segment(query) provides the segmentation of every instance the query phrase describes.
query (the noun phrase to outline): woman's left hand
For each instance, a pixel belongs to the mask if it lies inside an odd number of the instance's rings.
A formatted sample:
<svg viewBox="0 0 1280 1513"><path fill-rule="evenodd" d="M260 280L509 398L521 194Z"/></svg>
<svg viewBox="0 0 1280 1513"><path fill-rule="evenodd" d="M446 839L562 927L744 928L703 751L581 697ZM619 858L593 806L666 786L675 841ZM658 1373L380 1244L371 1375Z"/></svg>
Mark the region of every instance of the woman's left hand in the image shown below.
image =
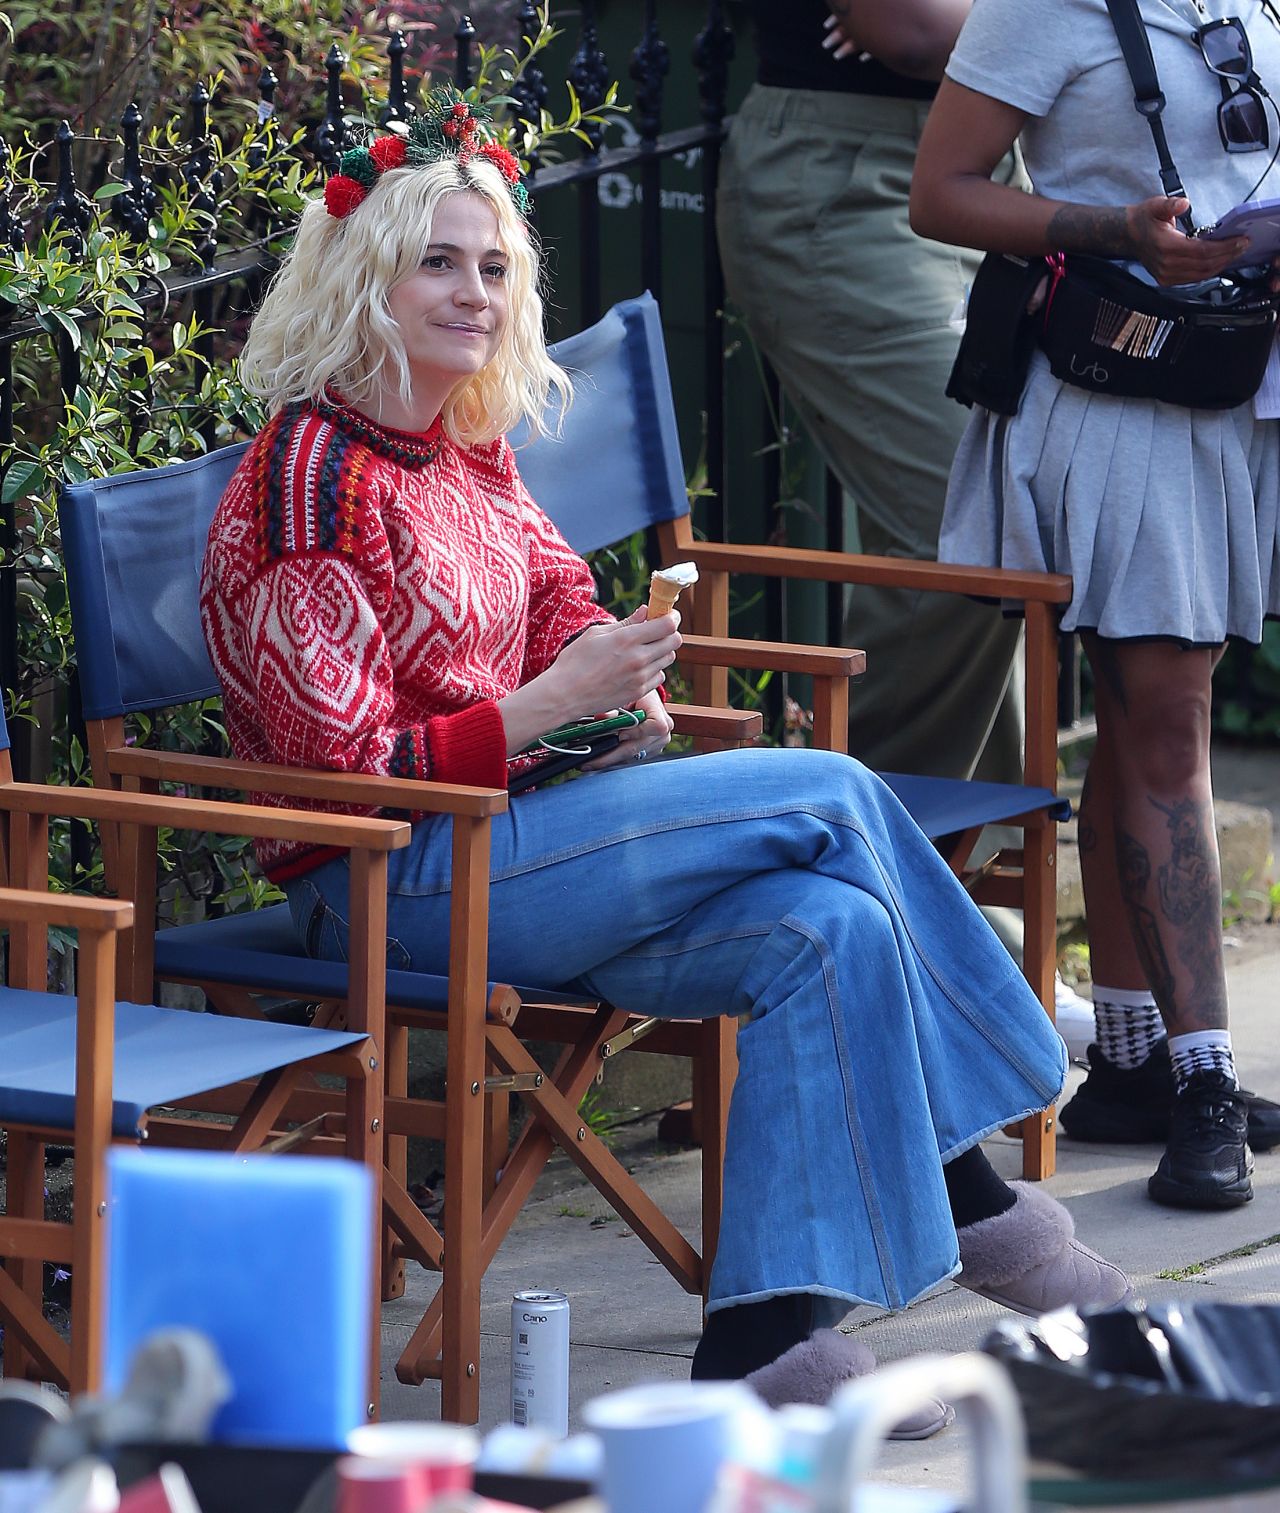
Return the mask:
<svg viewBox="0 0 1280 1513"><path fill-rule="evenodd" d="M634 708L647 716L644 721L621 732L618 746L597 760L584 765L582 770L588 773L653 759L669 744L674 725L659 694L655 690L638 701Z"/></svg>

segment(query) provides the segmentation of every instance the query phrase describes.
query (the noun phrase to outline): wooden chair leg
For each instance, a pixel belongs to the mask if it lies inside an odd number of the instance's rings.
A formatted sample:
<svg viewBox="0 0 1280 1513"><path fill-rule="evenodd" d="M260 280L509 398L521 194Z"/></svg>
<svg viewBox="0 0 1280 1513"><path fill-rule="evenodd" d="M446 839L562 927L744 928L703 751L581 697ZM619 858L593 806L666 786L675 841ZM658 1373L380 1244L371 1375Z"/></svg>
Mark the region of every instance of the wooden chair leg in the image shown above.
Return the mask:
<svg viewBox="0 0 1280 1513"><path fill-rule="evenodd" d="M393 1097L404 1098L408 1092L409 1031L407 1027L387 1021L387 1043L385 1061L385 1094L388 1099ZM405 1261L395 1253L396 1238L390 1228L383 1226L382 1295L384 1302L401 1297L405 1289ZM407 1186L407 1137L387 1135L385 1165L388 1180L403 1188Z"/></svg>
<svg viewBox="0 0 1280 1513"><path fill-rule="evenodd" d="M111 1137L116 969L116 936L81 931L77 960L78 992L75 1121L75 1216L73 1228L71 1393L100 1393L104 1368L101 1316L106 1294L107 1181L106 1156Z"/></svg>
<svg viewBox="0 0 1280 1513"><path fill-rule="evenodd" d="M471 1425L479 1419L480 1286L484 1268L481 1251L483 1210L487 980L487 919L490 843L488 823L458 815L453 818L453 837L446 1103L442 1387L442 1418Z"/></svg>
<svg viewBox="0 0 1280 1513"><path fill-rule="evenodd" d="M1054 983L1056 928L1056 827L1051 824L1041 828L1028 828L1024 835L1024 974L1051 1021L1054 1017ZM1029 1180L1040 1180L1052 1176L1056 1168L1056 1110L1051 1107L1023 1120L1023 1177Z"/></svg>
<svg viewBox="0 0 1280 1513"><path fill-rule="evenodd" d="M367 1240L371 1253L371 1285L369 1290L368 1373L367 1416L376 1419L380 1410L381 1339L379 1298L381 1290L383 1173L386 1156L385 1109L386 1046L392 1035L385 1008L388 856L353 848L350 855L351 879L351 947L349 957L349 1007L353 1027L370 1037L361 1050L366 1059L359 1077L348 1077L346 1155L364 1165L369 1177L371 1196Z"/></svg>
<svg viewBox="0 0 1280 1513"><path fill-rule="evenodd" d="M379 1226L384 1236L390 1232L381 1224L382 1198L380 1181L383 1143L372 1127L382 1106L380 1089L383 1070L375 1064L378 1059L375 1046L369 1041L362 1053L365 1076L348 1078L345 1099L347 1134L345 1152L348 1158L365 1164L374 1176L373 1202L370 1225ZM369 1390L366 1412L370 1420L377 1419L380 1410L381 1344L381 1287L377 1287L377 1297L371 1297L369 1383Z"/></svg>
<svg viewBox="0 0 1280 1513"><path fill-rule="evenodd" d="M555 1145L550 1130L537 1120L528 1120L507 1160L503 1178L491 1200L483 1206L479 1263L483 1275L533 1188ZM577 1044L565 1047L549 1079L575 1110L600 1066L599 1045L626 1025L626 1015L603 1009L596 1015L593 1027ZM397 1362L396 1377L407 1385L417 1385L442 1371L441 1359L444 1310L448 1300L441 1284Z"/></svg>
<svg viewBox="0 0 1280 1513"><path fill-rule="evenodd" d="M45 1162L45 1144L32 1135L10 1129L7 1143L7 1186L6 1213L8 1217L42 1221L45 1216L44 1182ZM5 1262L8 1275L16 1287L40 1314L43 1306L43 1261L36 1259L10 1259ZM6 1378L39 1380L41 1373L38 1362L26 1349L15 1331L10 1331L5 1338L4 1373Z"/></svg>
<svg viewBox="0 0 1280 1513"><path fill-rule="evenodd" d="M706 1020L701 1029L702 1048L695 1065L695 1113L702 1151L702 1293L705 1302L716 1250L723 1198L723 1172L729 1105L737 1068L736 1021L725 1017Z"/></svg>

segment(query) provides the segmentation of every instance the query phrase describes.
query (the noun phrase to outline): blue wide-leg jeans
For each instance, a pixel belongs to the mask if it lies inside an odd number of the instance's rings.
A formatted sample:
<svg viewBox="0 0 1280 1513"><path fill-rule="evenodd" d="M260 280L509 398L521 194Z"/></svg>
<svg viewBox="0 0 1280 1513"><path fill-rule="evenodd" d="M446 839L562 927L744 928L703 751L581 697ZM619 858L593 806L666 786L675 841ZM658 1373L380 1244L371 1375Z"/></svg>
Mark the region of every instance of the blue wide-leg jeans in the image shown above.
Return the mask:
<svg viewBox="0 0 1280 1513"><path fill-rule="evenodd" d="M627 1011L678 1018L741 1015L738 1074L730 1110L722 1226L710 1287L709 1309L799 1291L900 1309L959 1268L941 1165L996 1129L1052 1102L1065 1077L1065 1048L1013 962L933 847L880 780L851 758L806 750L757 749L628 766L520 795L493 821L490 978L598 996ZM410 847L390 854L389 964L442 975L448 969L450 820L431 817L416 824ZM319 955L342 958L347 945L348 865L338 858L287 884L296 925Z"/></svg>

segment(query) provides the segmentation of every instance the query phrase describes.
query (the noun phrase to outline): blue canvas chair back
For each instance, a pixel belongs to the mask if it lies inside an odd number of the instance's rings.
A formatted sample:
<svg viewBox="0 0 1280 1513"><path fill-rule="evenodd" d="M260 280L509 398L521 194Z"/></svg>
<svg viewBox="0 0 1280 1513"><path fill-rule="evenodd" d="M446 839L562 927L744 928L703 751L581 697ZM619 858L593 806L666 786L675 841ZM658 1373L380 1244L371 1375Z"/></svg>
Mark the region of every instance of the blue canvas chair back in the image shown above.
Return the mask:
<svg viewBox="0 0 1280 1513"><path fill-rule="evenodd" d="M159 469L127 473L64 486L59 511L85 716L97 720L218 695L219 687L207 655L199 614L199 576L211 518L247 442Z"/></svg>
<svg viewBox="0 0 1280 1513"><path fill-rule="evenodd" d="M574 549L584 554L618 542L645 527L666 525L688 515L689 509L659 310L653 296L647 293L615 305L596 325L557 344L551 352L574 380L575 399L563 417L561 435L528 441L524 428L511 435L522 477L533 498L549 514Z"/></svg>

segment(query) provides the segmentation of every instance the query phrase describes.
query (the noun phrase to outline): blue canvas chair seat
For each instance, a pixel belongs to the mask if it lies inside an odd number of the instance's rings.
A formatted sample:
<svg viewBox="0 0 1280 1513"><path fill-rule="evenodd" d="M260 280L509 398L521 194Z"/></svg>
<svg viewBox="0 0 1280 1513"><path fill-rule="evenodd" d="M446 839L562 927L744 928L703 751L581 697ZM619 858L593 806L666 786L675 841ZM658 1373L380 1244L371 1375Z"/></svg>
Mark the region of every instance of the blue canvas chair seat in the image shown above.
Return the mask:
<svg viewBox="0 0 1280 1513"><path fill-rule="evenodd" d="M274 905L264 909L228 915L157 933L155 947L155 974L163 981L199 982L208 978L210 959L216 959L219 981L257 990L319 1000L340 1000L346 998L348 973L345 964L307 957L286 905ZM448 1008L448 978L392 969L387 972L387 996L397 1007L444 1015ZM514 990L522 999L546 996L550 990L514 984ZM593 1001L554 990L555 1003L586 1006ZM491 981L486 988L490 1003L511 988Z"/></svg>
<svg viewBox="0 0 1280 1513"><path fill-rule="evenodd" d="M1071 805L1050 789L883 772L878 775L894 793L927 837L936 841L987 824L1006 824L1039 810L1059 822L1071 818Z"/></svg>
<svg viewBox="0 0 1280 1513"><path fill-rule="evenodd" d="M112 1134L123 1139L144 1137L147 1109L180 1103L193 1096L359 1044L363 1035L239 1019L119 1001L115 1005L115 1040L112 1082ZM0 1125L22 1124L71 1133L75 1123L75 1057L77 1010L75 999L11 988L0 991Z"/></svg>

